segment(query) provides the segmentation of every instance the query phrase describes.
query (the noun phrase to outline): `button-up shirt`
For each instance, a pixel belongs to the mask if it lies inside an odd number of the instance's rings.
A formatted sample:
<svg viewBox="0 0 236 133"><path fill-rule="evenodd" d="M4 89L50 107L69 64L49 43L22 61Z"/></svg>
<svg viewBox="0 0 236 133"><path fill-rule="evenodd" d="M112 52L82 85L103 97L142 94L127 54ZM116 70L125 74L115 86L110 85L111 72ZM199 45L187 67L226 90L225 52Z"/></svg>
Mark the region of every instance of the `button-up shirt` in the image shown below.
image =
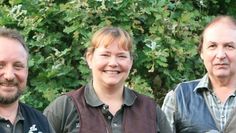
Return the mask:
<svg viewBox="0 0 236 133"><path fill-rule="evenodd" d="M21 112L19 110L18 108L18 110L15 122L13 125L10 121L11 120L7 120L4 118L0 117L0 126L1 130L4 130L4 133L23 133L23 127L24 117L23 117Z"/></svg>
<svg viewBox="0 0 236 133"><path fill-rule="evenodd" d="M24 133L24 121L27 121L27 118L24 118L23 113L22 114L20 107L22 106L19 106L17 112L16 118L14 123L11 123L11 121L4 118L0 116L0 133ZM37 127L34 126L36 126L35 123L32 123L32 127L29 129L29 133L31 133L31 130L35 132L37 131ZM50 133L55 133L54 129L52 127L49 122L49 127Z"/></svg>
<svg viewBox="0 0 236 133"><path fill-rule="evenodd" d="M223 131L224 127L226 124L230 114L234 107L235 109L236 105L236 100L235 93L234 93L230 95L225 103L221 103L220 101L215 94L212 88L212 86L208 77L207 74L200 80L200 82L199 83L194 90L199 92L199 93L203 93L204 99L209 108L212 115L215 120L216 123L221 133ZM174 119L174 115L176 111L176 105L177 107L175 100L175 93L172 89L166 96L163 103L162 110L165 112L167 119L169 122L173 130L174 132L175 130ZM201 89L203 91L198 91Z"/></svg>

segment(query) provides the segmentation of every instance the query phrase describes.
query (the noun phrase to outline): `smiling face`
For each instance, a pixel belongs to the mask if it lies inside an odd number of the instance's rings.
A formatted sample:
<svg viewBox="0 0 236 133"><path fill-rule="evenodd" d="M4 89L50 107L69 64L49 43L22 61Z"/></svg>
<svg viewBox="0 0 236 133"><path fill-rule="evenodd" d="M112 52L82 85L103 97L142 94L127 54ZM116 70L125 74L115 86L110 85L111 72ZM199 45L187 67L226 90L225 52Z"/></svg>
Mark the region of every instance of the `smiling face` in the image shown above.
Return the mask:
<svg viewBox="0 0 236 133"><path fill-rule="evenodd" d="M206 29L203 35L204 35L203 43L201 51L201 57L203 60L206 68L210 77L215 78L235 78L236 81L236 26L226 21L222 20L212 25Z"/></svg>
<svg viewBox="0 0 236 133"><path fill-rule="evenodd" d="M22 93L25 87L26 87L26 83L28 74L27 63L27 53L23 46L22 47L21 43L15 40L4 37L0 37L0 104L10 104L16 101Z"/></svg>
<svg viewBox="0 0 236 133"><path fill-rule="evenodd" d="M110 44L107 48L102 45L99 45L99 47L95 49L93 55L89 55L87 59L90 69L91 67L93 78L93 82L99 86L113 87L116 86L123 86L124 83L127 78L129 73L132 66L132 59L130 55L129 51L119 48L117 42L113 42L115 43Z"/></svg>
<svg viewBox="0 0 236 133"><path fill-rule="evenodd" d="M105 88L123 88L124 83L128 76L133 63L133 59L131 55L132 53L132 42L130 37L128 33L125 31L119 28L111 27L107 27L100 30L95 33L92 39L90 48L88 48L86 55L86 59L89 66L92 72L93 82L94 87L99 87L100 89Z"/></svg>

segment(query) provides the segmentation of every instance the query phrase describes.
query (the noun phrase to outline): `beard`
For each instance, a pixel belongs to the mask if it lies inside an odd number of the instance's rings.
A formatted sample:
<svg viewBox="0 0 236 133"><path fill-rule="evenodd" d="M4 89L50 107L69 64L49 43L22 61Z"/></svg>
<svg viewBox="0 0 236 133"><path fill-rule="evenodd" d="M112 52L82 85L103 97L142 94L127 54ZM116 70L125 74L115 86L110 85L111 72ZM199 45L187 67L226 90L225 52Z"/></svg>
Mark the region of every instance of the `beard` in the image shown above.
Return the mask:
<svg viewBox="0 0 236 133"><path fill-rule="evenodd" d="M5 104L3 105L11 104L18 100L22 93L22 92L18 90L14 95L6 96L4 96L0 95L0 104Z"/></svg>
<svg viewBox="0 0 236 133"><path fill-rule="evenodd" d="M0 104L6 104L4 105L15 103L13 102L17 101L22 94L23 92L18 86L18 82L15 80L9 80L11 81L4 80L0 80L0 85L9 86L15 86L17 89L16 93L12 95L9 95L5 96L0 94Z"/></svg>

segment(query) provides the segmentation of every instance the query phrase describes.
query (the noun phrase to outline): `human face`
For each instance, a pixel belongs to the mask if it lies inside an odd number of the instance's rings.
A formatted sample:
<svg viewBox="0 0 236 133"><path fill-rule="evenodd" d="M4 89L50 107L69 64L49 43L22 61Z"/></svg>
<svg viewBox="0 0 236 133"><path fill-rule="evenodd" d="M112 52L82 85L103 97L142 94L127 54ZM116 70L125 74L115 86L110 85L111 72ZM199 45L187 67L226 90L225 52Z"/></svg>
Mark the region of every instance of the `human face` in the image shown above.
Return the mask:
<svg viewBox="0 0 236 133"><path fill-rule="evenodd" d="M113 87L121 87L125 84L124 83L127 78L129 73L132 66L133 61L130 55L130 52L119 47L116 41L115 41L107 47L104 47L104 45L99 45L99 47L94 50L94 53L90 54L87 55L87 61L89 66L92 71L93 80L93 84L97 86L110 88Z"/></svg>
<svg viewBox="0 0 236 133"><path fill-rule="evenodd" d="M15 40L6 38L4 37L0 37L0 104L10 104L16 102L19 97L22 93L26 85L28 73L27 64L27 53L21 43Z"/></svg>
<svg viewBox="0 0 236 133"><path fill-rule="evenodd" d="M220 78L229 79L234 78L235 81L236 79L236 74L235 76L236 70L236 27L231 25L228 25L228 23L225 23L219 22L211 26L204 32L204 36L203 45L201 53L201 57L203 60L206 68L210 77L215 78Z"/></svg>

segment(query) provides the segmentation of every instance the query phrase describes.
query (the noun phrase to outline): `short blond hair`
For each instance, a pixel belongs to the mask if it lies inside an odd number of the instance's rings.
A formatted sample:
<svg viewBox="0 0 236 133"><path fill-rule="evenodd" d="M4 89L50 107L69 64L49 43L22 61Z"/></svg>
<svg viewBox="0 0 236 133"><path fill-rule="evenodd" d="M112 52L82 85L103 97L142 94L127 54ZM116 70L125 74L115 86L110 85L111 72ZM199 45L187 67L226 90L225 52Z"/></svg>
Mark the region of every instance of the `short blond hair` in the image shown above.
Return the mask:
<svg viewBox="0 0 236 133"><path fill-rule="evenodd" d="M115 41L117 41L120 48L121 48L130 52L130 55L133 56L133 42L131 37L128 32L118 27L106 27L102 28L93 34L91 41L86 53L89 54L93 54L94 50L100 46L98 45L105 45L103 46L107 47Z"/></svg>

